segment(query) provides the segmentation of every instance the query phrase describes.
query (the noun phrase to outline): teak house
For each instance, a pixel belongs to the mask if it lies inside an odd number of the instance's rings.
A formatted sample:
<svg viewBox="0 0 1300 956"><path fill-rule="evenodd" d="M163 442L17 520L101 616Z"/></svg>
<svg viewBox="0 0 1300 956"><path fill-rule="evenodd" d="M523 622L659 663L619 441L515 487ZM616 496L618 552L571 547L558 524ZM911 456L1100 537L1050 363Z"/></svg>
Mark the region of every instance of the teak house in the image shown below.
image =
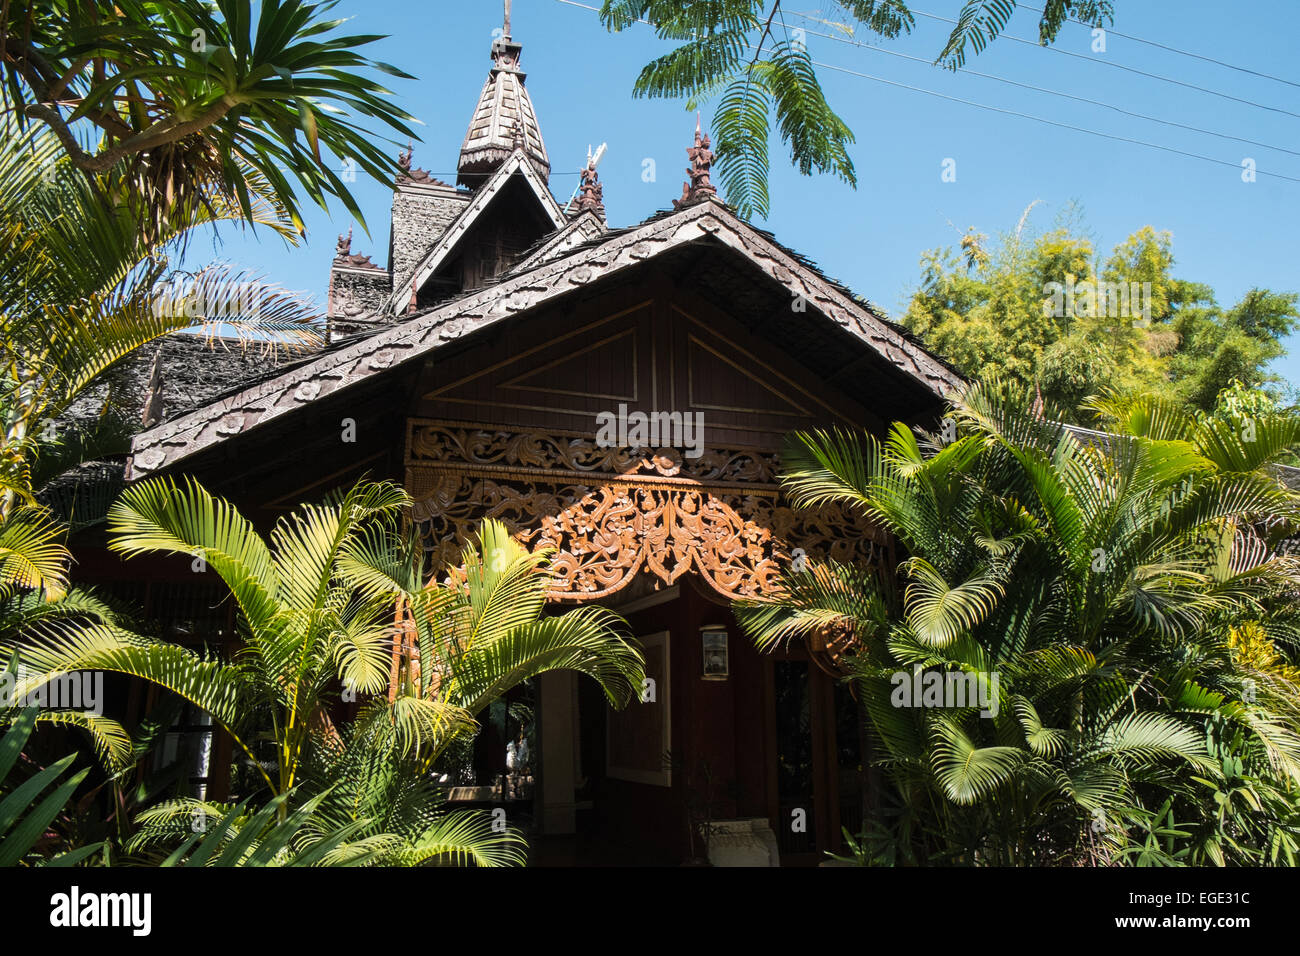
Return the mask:
<svg viewBox="0 0 1300 956"><path fill-rule="evenodd" d="M863 301L729 209L710 181L711 143L698 127L688 148L689 180L670 209L626 229L608 226L595 165L588 165L574 201L558 201L548 186L551 164L521 67L521 47L507 32L491 49L492 65L461 148L456 185L432 179L405 151L394 187L387 266L352 251L350 234L341 238L329 277L329 345L305 358L248 374L247 361L225 391L151 424L135 438L125 477L189 473L268 525L289 508L366 475L404 483L435 574L452 562L483 517L498 517L528 546L555 550L554 612L596 601L622 614L644 647L652 686L641 703L613 713L594 687L566 673L544 677L529 699L486 723L453 798L509 805L531 818L538 858L676 863L690 855L692 822L710 821L710 850L718 862L815 863L861 823L864 801L856 703L836 677L834 643L760 655L735 625L729 602L768 593L779 568L804 556L881 563L895 560L889 538L851 513L792 511L778 489L779 448L792 430L842 425L881 432L891 420L930 423L959 377ZM153 615L175 618L177 639L218 641L231 635L228 607L183 567L125 565L88 543L79 553L81 577L133 587ZM221 796L230 751L213 741L195 778ZM602 424L619 418L627 444L597 441ZM152 387L166 391L171 371L163 360ZM652 422L658 442L635 447ZM702 429L680 442L677 432L702 421ZM529 739L527 769L515 741Z"/></svg>

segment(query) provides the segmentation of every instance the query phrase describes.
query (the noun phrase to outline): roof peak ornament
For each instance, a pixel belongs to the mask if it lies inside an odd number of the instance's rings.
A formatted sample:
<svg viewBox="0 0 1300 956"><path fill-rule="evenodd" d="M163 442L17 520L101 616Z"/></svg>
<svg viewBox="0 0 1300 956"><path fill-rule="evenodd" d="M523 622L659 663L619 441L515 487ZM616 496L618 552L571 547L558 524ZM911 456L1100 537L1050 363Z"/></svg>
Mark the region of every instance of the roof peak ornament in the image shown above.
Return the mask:
<svg viewBox="0 0 1300 956"><path fill-rule="evenodd" d="M603 221L606 217L606 211L603 202L603 185L599 181L597 169L608 149L608 143L602 143L594 152L589 144L587 151L586 163L579 171L580 180L570 197L565 209L568 215L575 216L585 211L595 212Z"/></svg>
<svg viewBox="0 0 1300 956"><path fill-rule="evenodd" d="M580 172L580 195L577 201L577 211L593 211L603 220L607 216L603 200L603 185L599 181L597 169L597 162L593 158Z"/></svg>
<svg viewBox="0 0 1300 956"><path fill-rule="evenodd" d="M398 165L401 170L396 178L398 184L414 183L424 185L434 185L452 188L450 184L433 177L430 172L421 168L412 168L413 146L409 140L407 150L399 152L398 159Z"/></svg>
<svg viewBox="0 0 1300 956"><path fill-rule="evenodd" d="M493 44L492 55L495 65L494 69L518 70L520 54L522 49L521 45L513 42L511 34L511 22L512 0L505 0L503 27L501 37Z"/></svg>
<svg viewBox="0 0 1300 956"><path fill-rule="evenodd" d="M334 267L348 267L382 271L382 267L372 262L369 255L357 254L352 253L352 226L350 225L347 233L338 235L334 263Z"/></svg>
<svg viewBox="0 0 1300 956"><path fill-rule="evenodd" d="M520 149L543 179L549 179L551 167L533 105L525 87L526 75L520 68L522 45L514 40L511 33L511 3L506 2L503 29L495 30L491 53L493 63L470 122L458 162L458 184L473 187L480 185L507 160L516 149Z"/></svg>
<svg viewBox="0 0 1300 956"><path fill-rule="evenodd" d="M711 184L710 173L715 154L711 147L710 137L702 131L702 121L697 111L697 124L693 146L688 147L686 151L691 164L686 170L688 181L683 184L683 191L681 199L673 201L674 210L717 197L717 189Z"/></svg>

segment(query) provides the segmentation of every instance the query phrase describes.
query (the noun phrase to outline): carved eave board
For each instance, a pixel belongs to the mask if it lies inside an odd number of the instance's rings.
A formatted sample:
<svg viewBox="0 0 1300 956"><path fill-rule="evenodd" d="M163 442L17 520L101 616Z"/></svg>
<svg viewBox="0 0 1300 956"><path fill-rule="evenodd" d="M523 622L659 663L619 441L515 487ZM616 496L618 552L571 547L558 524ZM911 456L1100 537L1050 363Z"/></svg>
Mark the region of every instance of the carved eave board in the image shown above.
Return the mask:
<svg viewBox="0 0 1300 956"><path fill-rule="evenodd" d="M684 459L669 450L638 452L602 447L588 435L555 431L523 431L461 423L413 419L408 432L407 487L416 499L413 515L434 569L456 567L461 548L485 518L501 520L516 538L534 550L552 551L555 577L550 597L563 601L585 601L608 597L628 586L641 573L653 575L655 587L671 586L692 570L723 599L757 597L774 592L781 570L829 557L845 563L876 566L893 562L889 537L860 516L836 506L797 513L783 501L774 478L777 461L775 453L730 448L710 449L700 459Z"/></svg>

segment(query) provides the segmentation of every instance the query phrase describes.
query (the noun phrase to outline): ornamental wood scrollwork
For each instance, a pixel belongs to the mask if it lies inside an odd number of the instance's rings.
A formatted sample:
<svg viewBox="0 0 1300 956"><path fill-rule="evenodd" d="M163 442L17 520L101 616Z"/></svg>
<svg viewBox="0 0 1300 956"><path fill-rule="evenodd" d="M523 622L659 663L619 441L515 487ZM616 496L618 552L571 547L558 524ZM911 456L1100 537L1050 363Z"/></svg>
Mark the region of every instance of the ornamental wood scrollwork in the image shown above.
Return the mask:
<svg viewBox="0 0 1300 956"><path fill-rule="evenodd" d="M828 557L845 562L875 564L885 558L886 538L872 524L837 507L798 513L782 502L775 480L775 453L715 449L694 460L669 449L642 452L598 447L591 438L412 421L408 441L408 487L416 500L413 514L433 566L438 570L459 565L461 549L485 518L498 519L528 548L553 550L554 599L573 601L594 600L617 592L640 573L651 573L666 587L693 570L726 598L758 597L775 592L778 575L802 551L811 562Z"/></svg>
<svg viewBox="0 0 1300 956"><path fill-rule="evenodd" d="M473 466L490 470L517 470L539 469L578 476L599 475L610 477L672 478L701 483L727 483L760 484L776 488L778 456L773 452L705 450L699 458L688 458L678 449L637 450L599 446L593 437L486 429L476 426L460 426L412 421L409 437L409 463L445 464L458 467Z"/></svg>

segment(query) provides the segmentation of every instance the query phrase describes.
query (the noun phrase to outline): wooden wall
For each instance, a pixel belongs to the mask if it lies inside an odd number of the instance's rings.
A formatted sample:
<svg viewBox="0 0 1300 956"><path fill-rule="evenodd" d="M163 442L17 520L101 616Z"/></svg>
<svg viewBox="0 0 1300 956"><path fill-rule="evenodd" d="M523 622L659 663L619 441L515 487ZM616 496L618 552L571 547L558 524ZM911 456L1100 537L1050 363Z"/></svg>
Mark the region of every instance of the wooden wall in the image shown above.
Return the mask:
<svg viewBox="0 0 1300 956"><path fill-rule="evenodd" d="M706 445L717 448L778 448L784 435L795 429L829 424L874 423L873 417L748 332L741 323L662 277L565 304L485 334L481 344L426 366L409 411L417 418L486 423L592 435L597 429L596 416L626 403L629 410L699 412L704 415Z"/></svg>

